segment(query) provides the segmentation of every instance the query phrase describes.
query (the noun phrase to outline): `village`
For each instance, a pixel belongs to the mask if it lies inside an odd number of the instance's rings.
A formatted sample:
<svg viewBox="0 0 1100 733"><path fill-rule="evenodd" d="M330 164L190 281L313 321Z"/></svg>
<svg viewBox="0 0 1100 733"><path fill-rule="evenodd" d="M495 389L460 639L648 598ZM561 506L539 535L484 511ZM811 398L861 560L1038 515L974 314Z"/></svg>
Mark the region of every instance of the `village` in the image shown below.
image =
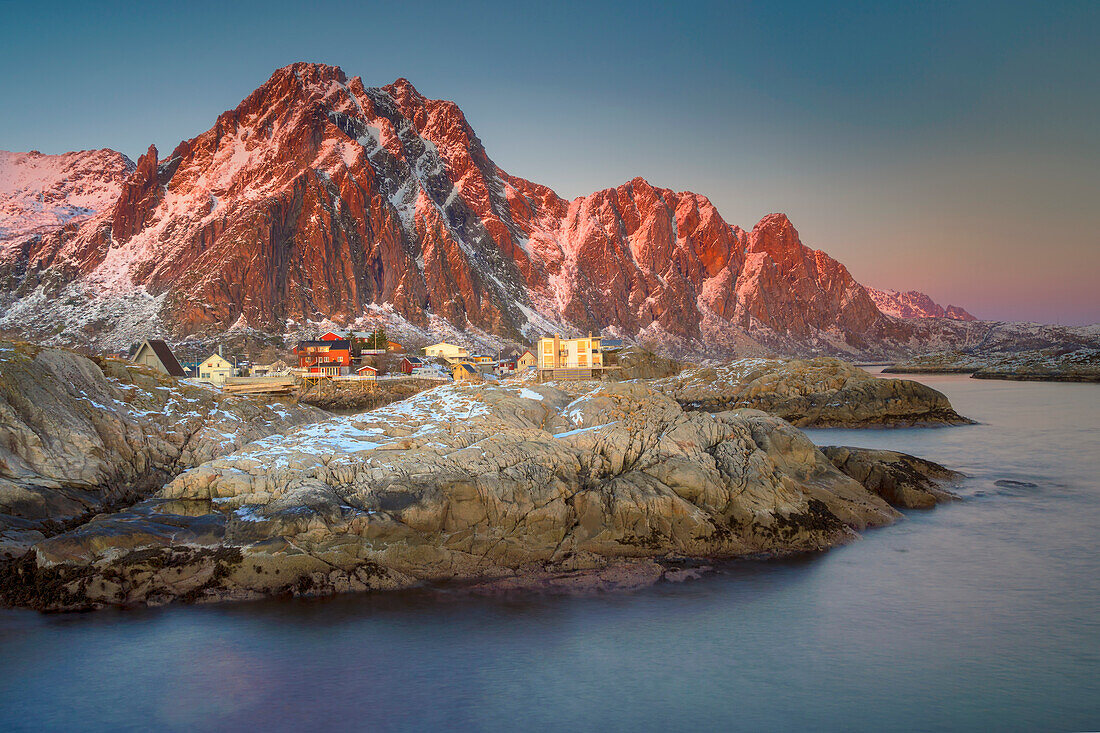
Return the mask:
<svg viewBox="0 0 1100 733"><path fill-rule="evenodd" d="M592 335L565 339L559 334L538 339L530 348L500 350L495 354L477 353L455 343L441 342L415 348L390 339L382 328L371 332L331 330L297 342L292 349L293 356L256 364L247 356L228 354L219 346L202 360L180 359L164 339L149 339L116 356L181 379L208 384L234 394L287 394L298 388L331 383L355 383L368 389L383 380L426 380L442 382L479 382L521 376L541 381L600 378L618 367L618 355L624 345L621 339L607 339Z"/></svg>

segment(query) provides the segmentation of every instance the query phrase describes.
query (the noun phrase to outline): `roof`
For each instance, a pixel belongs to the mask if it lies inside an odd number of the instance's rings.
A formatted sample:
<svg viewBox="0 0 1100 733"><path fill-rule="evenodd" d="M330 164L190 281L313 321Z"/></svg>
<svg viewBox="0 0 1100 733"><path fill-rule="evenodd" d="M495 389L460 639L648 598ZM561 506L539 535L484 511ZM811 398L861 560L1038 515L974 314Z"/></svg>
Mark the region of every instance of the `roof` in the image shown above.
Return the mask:
<svg viewBox="0 0 1100 733"><path fill-rule="evenodd" d="M409 362L411 364L424 364L423 360L416 356L404 356L404 360Z"/></svg>
<svg viewBox="0 0 1100 733"><path fill-rule="evenodd" d="M150 339L143 342L151 348L169 375L177 377L186 377L187 375L185 371L178 361L165 341L157 339Z"/></svg>
<svg viewBox="0 0 1100 733"><path fill-rule="evenodd" d="M299 341L296 348L297 349L313 347L325 347L329 349L344 350L350 350L350 342L344 338L340 340L332 340L328 341L322 340Z"/></svg>
<svg viewBox="0 0 1100 733"><path fill-rule="evenodd" d="M364 365L356 369L357 373L366 370L370 370L376 372L379 370L375 367L370 365Z"/></svg>
<svg viewBox="0 0 1100 733"><path fill-rule="evenodd" d="M470 364L466 363L461 363L456 365L456 369L462 369L472 374L480 374L480 370L479 370L474 366Z"/></svg>
<svg viewBox="0 0 1100 733"><path fill-rule="evenodd" d="M623 339L618 339L606 338L601 340L601 346L604 348L619 348L623 346Z"/></svg>
<svg viewBox="0 0 1100 733"><path fill-rule="evenodd" d="M213 353L208 357L200 364L205 365L211 364L213 360L218 360L225 363L225 366L232 367L231 363L219 354Z"/></svg>

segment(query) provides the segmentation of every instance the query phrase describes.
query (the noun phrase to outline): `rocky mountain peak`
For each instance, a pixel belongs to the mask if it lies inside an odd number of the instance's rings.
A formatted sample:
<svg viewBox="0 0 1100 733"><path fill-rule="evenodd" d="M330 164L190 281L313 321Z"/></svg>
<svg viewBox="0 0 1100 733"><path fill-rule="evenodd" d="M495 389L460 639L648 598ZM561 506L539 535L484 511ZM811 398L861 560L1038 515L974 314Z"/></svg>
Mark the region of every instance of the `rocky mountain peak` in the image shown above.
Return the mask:
<svg viewBox="0 0 1100 733"><path fill-rule="evenodd" d="M182 142L163 161L151 146L119 189L113 208L87 224L54 232L29 248L0 258L0 305L8 306L0 327L67 329L73 340L99 338L134 341L151 321L178 335L218 333L242 326L276 334L322 321L365 328L382 321L394 334L414 339L523 340L549 333L613 332L653 343L664 351L747 352L773 350L850 353L886 332L882 314L844 266L824 253L804 247L788 216L769 213L749 233L726 222L706 196L657 187L642 177L568 202L547 187L510 175L492 161L456 103L424 97L403 77L384 87L367 87L335 66L299 62L282 68L203 133Z"/></svg>
<svg viewBox="0 0 1100 733"><path fill-rule="evenodd" d="M0 246L45 233L70 224L74 225L110 208L118 196L123 182L134 168L134 163L122 153L107 149L99 149L50 154L34 150L27 152L0 151Z"/></svg>

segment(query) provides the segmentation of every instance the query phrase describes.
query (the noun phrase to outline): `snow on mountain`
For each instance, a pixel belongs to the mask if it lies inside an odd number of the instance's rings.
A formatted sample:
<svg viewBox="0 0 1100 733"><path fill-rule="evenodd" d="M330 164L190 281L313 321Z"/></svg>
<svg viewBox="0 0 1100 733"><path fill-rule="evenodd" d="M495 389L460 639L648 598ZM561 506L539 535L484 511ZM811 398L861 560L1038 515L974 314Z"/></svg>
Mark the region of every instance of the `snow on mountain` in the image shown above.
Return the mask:
<svg viewBox="0 0 1100 733"><path fill-rule="evenodd" d="M880 311L885 314L899 318L947 318L963 321L972 321L977 319L960 306L949 305L945 308L936 303L927 295L918 291L901 292L889 289L883 290L865 286L868 293Z"/></svg>
<svg viewBox="0 0 1100 733"><path fill-rule="evenodd" d="M139 160L112 205L86 220L0 253L0 328L57 341L121 347L147 322L181 337L221 334L241 323L254 330L291 335L318 323L353 326L378 324L417 340L443 336L465 343L517 342L549 333L603 332L648 343L666 353L826 353L871 356L911 352L929 340L950 345L982 339L992 327L886 316L843 264L803 244L787 216L771 213L748 232L726 222L706 197L653 186L641 178L567 202L545 186L510 175L493 162L456 104L424 97L405 78L383 87L369 87L332 66L298 63L278 70L234 109L221 114L211 128L162 157L153 146Z"/></svg>
<svg viewBox="0 0 1100 733"><path fill-rule="evenodd" d="M33 235L43 233L86 218L112 206L118 198L123 181L134 168L133 162L124 155L113 150L103 149L48 155L37 151L25 152L0 151L0 245Z"/></svg>

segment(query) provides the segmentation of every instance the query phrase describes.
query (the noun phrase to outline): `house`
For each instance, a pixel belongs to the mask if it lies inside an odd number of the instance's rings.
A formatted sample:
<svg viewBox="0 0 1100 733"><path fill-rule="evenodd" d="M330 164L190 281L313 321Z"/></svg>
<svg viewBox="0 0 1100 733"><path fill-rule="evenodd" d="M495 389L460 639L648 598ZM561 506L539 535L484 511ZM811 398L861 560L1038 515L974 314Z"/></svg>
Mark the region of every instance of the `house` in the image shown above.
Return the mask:
<svg viewBox="0 0 1100 733"><path fill-rule="evenodd" d="M336 332L330 331L323 334L319 337L319 340L326 341L335 341L348 340L349 336Z"/></svg>
<svg viewBox="0 0 1100 733"><path fill-rule="evenodd" d="M602 355L600 349L601 338L590 336L584 338L562 339L559 334L551 338L543 338L539 340L537 348L538 369L585 368L602 367Z"/></svg>
<svg viewBox="0 0 1100 733"><path fill-rule="evenodd" d="M378 371L376 367L368 365L364 365L356 369L356 375L365 380L376 380Z"/></svg>
<svg viewBox="0 0 1100 733"><path fill-rule="evenodd" d="M425 366L425 362L418 357L414 356L407 356L402 359L400 368L402 373L411 375L416 369L422 368Z"/></svg>
<svg viewBox="0 0 1100 733"><path fill-rule="evenodd" d="M493 364L495 360L492 356L488 355L480 354L473 354L468 359L476 364Z"/></svg>
<svg viewBox="0 0 1100 733"><path fill-rule="evenodd" d="M452 369L452 375L455 382L461 381L478 382L482 381L483 377L481 370L474 364L467 361L463 361L454 365Z"/></svg>
<svg viewBox="0 0 1100 733"><path fill-rule="evenodd" d="M387 351L390 353L405 353L405 347L400 343L395 341L389 340L387 342Z"/></svg>
<svg viewBox="0 0 1100 733"><path fill-rule="evenodd" d="M300 341L294 349L299 361L299 368L308 370L309 373L332 376L349 374L351 363L351 343L347 340L321 340L312 341Z"/></svg>
<svg viewBox="0 0 1100 733"><path fill-rule="evenodd" d="M132 358L133 363L139 364L150 367L167 375L182 378L188 376L164 340L151 339L143 342L137 349Z"/></svg>
<svg viewBox="0 0 1100 733"><path fill-rule="evenodd" d="M537 358L530 350L526 350L516 359L516 371L522 371L537 366Z"/></svg>
<svg viewBox="0 0 1100 733"><path fill-rule="evenodd" d="M424 355L430 357L442 358L449 361L465 359L468 356L468 352L465 348L445 342L441 342L436 344L424 347Z"/></svg>
<svg viewBox="0 0 1100 733"><path fill-rule="evenodd" d="M539 378L564 379L590 378L596 376L604 370L603 357L600 347L600 337L589 334L586 338L563 339L560 335L540 339L536 348L538 362Z"/></svg>
<svg viewBox="0 0 1100 733"><path fill-rule="evenodd" d="M224 385L228 377L234 376L235 368L231 363L218 354L213 354L200 364L198 368L198 381L219 385Z"/></svg>

